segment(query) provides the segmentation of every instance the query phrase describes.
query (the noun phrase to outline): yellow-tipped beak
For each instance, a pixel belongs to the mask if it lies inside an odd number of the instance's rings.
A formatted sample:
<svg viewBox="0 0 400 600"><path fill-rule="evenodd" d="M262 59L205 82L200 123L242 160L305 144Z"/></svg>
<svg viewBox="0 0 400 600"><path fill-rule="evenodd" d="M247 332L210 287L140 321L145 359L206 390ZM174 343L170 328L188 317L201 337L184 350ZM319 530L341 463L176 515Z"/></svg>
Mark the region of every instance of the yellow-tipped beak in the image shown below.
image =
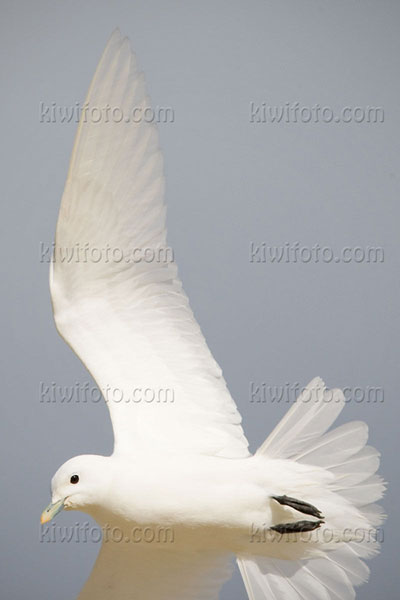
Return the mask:
<svg viewBox="0 0 400 600"><path fill-rule="evenodd" d="M46 523L52 519L64 508L64 504L65 498L54 503L50 503L47 507L43 512L40 519L41 524L42 524Z"/></svg>

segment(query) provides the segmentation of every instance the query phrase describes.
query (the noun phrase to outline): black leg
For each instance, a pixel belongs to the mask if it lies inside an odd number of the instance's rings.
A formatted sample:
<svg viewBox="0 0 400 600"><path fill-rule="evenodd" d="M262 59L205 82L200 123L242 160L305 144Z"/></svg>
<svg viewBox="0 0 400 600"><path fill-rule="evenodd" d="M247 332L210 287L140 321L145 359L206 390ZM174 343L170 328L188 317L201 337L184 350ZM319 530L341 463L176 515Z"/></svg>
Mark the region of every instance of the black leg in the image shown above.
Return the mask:
<svg viewBox="0 0 400 600"><path fill-rule="evenodd" d="M320 527L324 521L320 520L316 521L311 521L304 520L291 523L284 523L273 526L270 529L277 532L281 534L293 533L304 532L312 531Z"/></svg>
<svg viewBox="0 0 400 600"><path fill-rule="evenodd" d="M314 506L308 503L284 495L282 496L273 496L272 498L278 502L279 504L288 506L300 512L319 518L323 518L321 512Z"/></svg>

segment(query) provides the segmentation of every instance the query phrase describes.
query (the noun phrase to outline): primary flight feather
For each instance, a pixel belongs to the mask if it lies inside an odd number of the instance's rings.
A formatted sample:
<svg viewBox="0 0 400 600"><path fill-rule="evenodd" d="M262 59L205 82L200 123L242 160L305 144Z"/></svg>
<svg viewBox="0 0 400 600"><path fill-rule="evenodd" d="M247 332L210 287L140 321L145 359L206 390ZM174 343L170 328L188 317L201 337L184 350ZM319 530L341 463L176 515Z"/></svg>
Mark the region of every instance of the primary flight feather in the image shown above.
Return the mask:
<svg viewBox="0 0 400 600"><path fill-rule="evenodd" d="M250 600L284 598L289 600L354 598L354 586L366 580L369 571L362 560L378 551L374 534L382 518L376 502L383 494L383 483L375 474L379 463L379 453L366 445L368 431L363 423L351 423L326 433L343 407L344 397L340 390L327 391L321 379L315 378L255 455L251 457L237 408L190 308L166 240L163 167L156 126L146 115L151 114L144 80L128 42L117 29L110 38L95 73L82 112L60 208L50 282L55 321L59 333L83 361L101 389L110 411L115 441L112 457L79 456L62 465L52 480L52 501L41 517L44 523L64 508L82 510L94 517L103 529L103 544L92 573L79 596L79 600L216 600L223 582L230 576L231 557L236 555Z"/></svg>

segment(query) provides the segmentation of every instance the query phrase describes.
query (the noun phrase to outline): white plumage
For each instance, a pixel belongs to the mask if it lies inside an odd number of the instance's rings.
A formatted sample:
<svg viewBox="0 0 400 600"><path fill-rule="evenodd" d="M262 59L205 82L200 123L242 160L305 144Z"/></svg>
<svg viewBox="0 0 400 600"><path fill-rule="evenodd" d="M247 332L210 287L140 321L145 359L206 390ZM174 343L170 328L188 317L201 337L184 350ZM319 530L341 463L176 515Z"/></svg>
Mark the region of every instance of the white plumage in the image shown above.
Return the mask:
<svg viewBox="0 0 400 600"><path fill-rule="evenodd" d="M353 598L354 586L366 580L369 571L361 560L377 551L373 533L383 517L375 503L383 494L383 484L375 474L380 461L377 451L367 446L367 427L364 423L353 422L326 433L343 407L345 398L340 390L327 391L319 378L312 381L254 457L250 455L237 408L194 318L166 242L163 165L155 125L142 118L133 122L131 116L150 106L144 82L128 43L117 30L112 36L97 67L85 104L103 110L103 118L98 122L81 117L57 223L55 252L50 281L57 330L83 361L103 392L110 411L116 443L112 457L83 456L72 459L60 468L52 480L52 502L41 518L46 521L62 508L86 510L103 526L104 542L95 566L79 600L216 600L222 583L230 576L231 557L236 555L250 600L270 598L294 600ZM320 527L308 532L279 533L269 528L305 520ZM323 519L285 503L286 496L320 509ZM104 119L104 107L118 108L124 120ZM146 401L133 395L134 390L151 390L156 401ZM172 398L159 400L156 392L171 390ZM135 534L146 531L155 536L150 542ZM121 533L122 541L109 536L110 528Z"/></svg>

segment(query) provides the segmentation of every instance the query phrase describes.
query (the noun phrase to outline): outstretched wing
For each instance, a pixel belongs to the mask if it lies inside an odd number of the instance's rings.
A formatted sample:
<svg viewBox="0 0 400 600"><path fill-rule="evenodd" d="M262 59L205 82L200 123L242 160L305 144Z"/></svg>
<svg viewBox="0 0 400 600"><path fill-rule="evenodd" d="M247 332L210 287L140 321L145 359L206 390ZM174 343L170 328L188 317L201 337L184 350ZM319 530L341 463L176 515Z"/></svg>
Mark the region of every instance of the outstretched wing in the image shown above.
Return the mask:
<svg viewBox="0 0 400 600"><path fill-rule="evenodd" d="M60 334L79 356L96 380L108 404L115 436L115 452L149 451L190 452L231 457L248 456L247 443L240 424L241 418L227 388L220 369L209 351L178 278L172 252L166 244L163 165L143 75L138 69L128 41L116 30L106 47L91 84L81 116L59 214L50 283L56 325Z"/></svg>
<svg viewBox="0 0 400 600"><path fill-rule="evenodd" d="M147 543L143 541L141 544L104 542L90 577L78 597L79 600L217 600L222 584L230 578L232 572L230 556L205 551L189 546L184 549L175 548L173 543Z"/></svg>

